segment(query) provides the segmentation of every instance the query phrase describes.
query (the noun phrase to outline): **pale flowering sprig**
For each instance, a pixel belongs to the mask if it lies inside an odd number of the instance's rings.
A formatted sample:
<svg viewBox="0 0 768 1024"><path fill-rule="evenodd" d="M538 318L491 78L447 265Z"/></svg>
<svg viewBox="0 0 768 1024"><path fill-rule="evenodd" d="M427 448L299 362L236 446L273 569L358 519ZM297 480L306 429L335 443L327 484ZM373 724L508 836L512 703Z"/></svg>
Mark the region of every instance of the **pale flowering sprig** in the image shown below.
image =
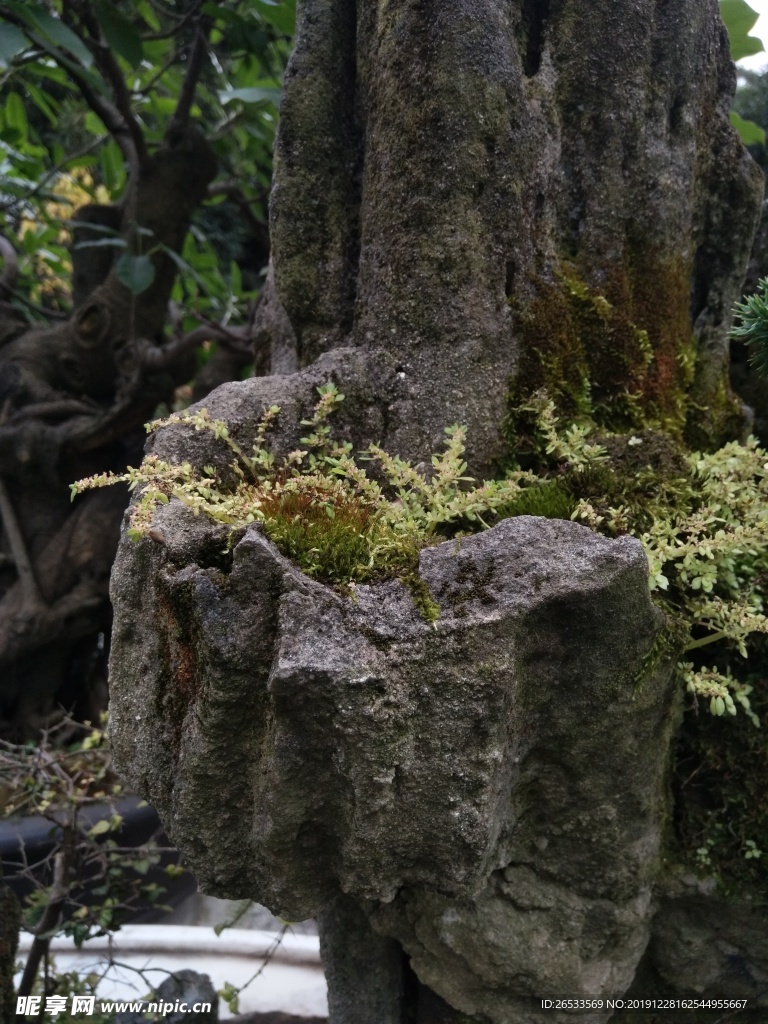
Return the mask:
<svg viewBox="0 0 768 1024"><path fill-rule="evenodd" d="M591 429L590 425L572 424L561 431L555 404L544 389L540 389L531 395L520 410L531 412L536 416L536 429L543 439L545 452L578 471L582 471L589 466L606 462L608 455L604 446L588 443L586 438Z"/></svg>
<svg viewBox="0 0 768 1024"><path fill-rule="evenodd" d="M487 527L485 518L518 495L523 486L538 481L533 473L516 472L504 480L474 484L464 459L466 432L461 426L447 427L444 449L433 456L427 472L373 444L360 457L377 465L382 482L368 475L352 454L352 444L335 440L326 421L344 398L331 383L318 389L320 397L312 416L301 424L311 428L298 447L277 463L265 446L268 432L280 409L273 405L261 415L251 451L246 451L231 435L225 422L212 418L206 409L174 415L147 425L150 431L180 423L211 434L226 445L235 457L231 465L238 481L235 487L225 485L211 465L197 472L189 463L170 464L150 454L140 468L121 474L102 474L73 484L73 496L87 489L123 481L140 494L131 511L130 537L137 538L150 532L154 509L174 498L184 503L195 515L204 514L235 529L251 523L261 523L267 534L310 574L340 573L343 565L350 579L365 579L376 573L397 573L415 565L419 549L443 538L445 528ZM302 535L308 526L315 530L313 542ZM338 547L349 549L347 559L338 557Z"/></svg>
<svg viewBox="0 0 768 1024"><path fill-rule="evenodd" d="M708 700L710 713L719 717L727 713L731 715L737 715L737 702L755 726L760 728L760 721L750 706L749 695L754 687L736 680L728 671L722 672L715 668L705 668L695 669L692 663L684 662L677 665L687 689L701 699Z"/></svg>

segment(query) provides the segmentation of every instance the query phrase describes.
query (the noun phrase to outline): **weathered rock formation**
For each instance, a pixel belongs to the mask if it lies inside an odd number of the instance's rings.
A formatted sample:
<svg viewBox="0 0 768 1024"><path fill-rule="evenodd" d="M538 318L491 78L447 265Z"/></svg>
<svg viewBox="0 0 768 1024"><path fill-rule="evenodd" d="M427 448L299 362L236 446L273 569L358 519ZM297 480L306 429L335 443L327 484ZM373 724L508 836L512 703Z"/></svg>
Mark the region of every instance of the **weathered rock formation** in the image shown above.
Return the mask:
<svg viewBox="0 0 768 1024"><path fill-rule="evenodd" d="M400 941L420 979L453 1006L499 1024L518 1020L519 1000L545 992L611 994L627 990L648 940L664 810L669 741L676 717L669 658L657 656L662 619L649 600L645 554L632 538L609 541L574 523L523 517L506 521L490 531L423 551L419 571L442 611L437 623L426 622L406 585L394 580L357 588L354 600L304 576L254 527L243 532L229 551L226 527L215 526L173 501L155 514L154 540L123 544L113 576L112 734L118 768L156 806L205 890L224 897L255 897L281 915L300 919L319 913L343 893L357 901L376 930ZM253 409L266 390L297 394L314 372L220 389L208 406L235 423L237 405ZM155 449L165 456L189 454L191 441L206 462L218 454L217 442L177 427L161 435Z"/></svg>
<svg viewBox="0 0 768 1024"><path fill-rule="evenodd" d="M113 581L116 625L112 665L112 729L119 765L156 806L206 888L222 896L255 896L276 912L301 916L319 911L334 1024L400 1024L410 980L403 975L403 949L425 994L416 1021L520 1024L537 1019L531 995L617 995L629 989L637 968L663 975L648 947L666 811L665 775L677 707L658 617L649 600L643 554L634 540L605 541L574 524L521 518L480 536L425 551L420 572L442 609L435 627L423 620L409 590L397 581L358 588L355 602L302 576L253 528L235 540L172 503L158 513L154 541L122 545ZM762 195L762 182L727 120L735 78L715 0L486 0L481 12L468 0L304 1L284 90L271 205L272 266L257 334L273 341L273 368L292 374L220 389L207 404L247 445L261 409L281 405L274 447L283 454L296 446L317 385L332 379L346 395L336 431L360 448L373 441L417 462L437 450L448 422L468 424L471 472L484 472L504 449L502 421L514 404L545 384L565 418L589 415L607 429L666 428L702 445L738 435L745 419L726 382L727 333ZM229 459L208 437L174 428L154 441L159 454L224 467ZM683 994L689 982L679 975L662 983ZM674 930L658 926L655 949Z"/></svg>
<svg viewBox="0 0 768 1024"><path fill-rule="evenodd" d="M301 6L295 49L286 76L277 143L270 220L273 260L264 330L275 339L275 373L303 365L336 346L354 344L367 353L391 354L390 375L404 374L379 441L418 460L437 446L447 419L468 424L473 464L486 466L501 447L499 431L510 390L516 399L545 384L567 416L593 404L609 426L634 428L637 418L686 427L697 445L738 434L741 416L726 384L730 309L738 297L762 198L764 179L727 120L736 78L716 0L486 0L480 13L473 2L306 0Z"/></svg>

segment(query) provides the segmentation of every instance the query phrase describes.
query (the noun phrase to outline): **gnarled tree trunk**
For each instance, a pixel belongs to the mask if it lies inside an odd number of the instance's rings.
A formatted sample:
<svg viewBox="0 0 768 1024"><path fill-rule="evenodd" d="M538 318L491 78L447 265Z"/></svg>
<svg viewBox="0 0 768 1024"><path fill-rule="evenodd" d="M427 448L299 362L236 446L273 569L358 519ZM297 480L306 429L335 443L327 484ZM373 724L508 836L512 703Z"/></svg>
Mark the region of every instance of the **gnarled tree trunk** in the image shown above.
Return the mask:
<svg viewBox="0 0 768 1024"><path fill-rule="evenodd" d="M92 719L104 708L106 683L104 637L112 625L107 583L119 536L119 521L126 499L124 490L87 495L71 504L69 484L86 475L122 467L140 458L143 424L191 371L188 352L180 359L146 359L161 341L171 289L178 269L167 250L180 250L194 209L200 203L216 170L215 157L199 131L177 130L143 165L122 203L112 207L91 206L80 212L83 224L76 232L74 243L105 240L98 226L118 230L129 252L150 251L155 279L139 296L119 279L113 247L72 248L75 311L69 321L49 327L27 327L9 311L0 313L0 618L0 732L31 736L62 705Z"/></svg>

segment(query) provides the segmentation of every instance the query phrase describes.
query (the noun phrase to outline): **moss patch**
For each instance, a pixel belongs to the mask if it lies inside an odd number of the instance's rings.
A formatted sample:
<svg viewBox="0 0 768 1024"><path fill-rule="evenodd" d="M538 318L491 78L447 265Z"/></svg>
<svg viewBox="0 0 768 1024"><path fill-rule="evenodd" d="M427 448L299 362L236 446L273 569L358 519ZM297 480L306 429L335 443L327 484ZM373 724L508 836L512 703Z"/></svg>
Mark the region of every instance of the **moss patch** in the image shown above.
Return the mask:
<svg viewBox="0 0 768 1024"><path fill-rule="evenodd" d="M628 249L624 264L606 273L601 289L590 287L576 264L563 262L554 281L533 280L530 300L518 300L514 311L516 330L521 340L520 363L510 394L510 412L505 425L509 441L518 445L531 426L517 411L532 393L545 387L565 422L590 420L606 429L617 432L653 426L681 437L687 414L687 395L692 383L695 358L689 319L689 268L682 261L650 256L639 246Z"/></svg>

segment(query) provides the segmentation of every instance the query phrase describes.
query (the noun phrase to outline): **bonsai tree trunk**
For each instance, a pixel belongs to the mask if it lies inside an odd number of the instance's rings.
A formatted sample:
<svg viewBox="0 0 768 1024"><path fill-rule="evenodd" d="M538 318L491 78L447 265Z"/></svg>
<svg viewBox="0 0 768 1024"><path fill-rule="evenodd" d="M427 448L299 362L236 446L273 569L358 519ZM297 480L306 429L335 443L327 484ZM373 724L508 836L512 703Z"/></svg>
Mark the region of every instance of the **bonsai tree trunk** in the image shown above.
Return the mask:
<svg viewBox="0 0 768 1024"><path fill-rule="evenodd" d="M419 569L442 611L435 628L423 622L401 583L359 587L356 604L305 578L254 529L223 555L224 534L172 502L156 514L156 542L122 543L113 580L112 731L117 764L154 804L206 890L225 896L253 896L287 917L320 914L333 1024L470 1021L515 1024L539 1019L535 998L549 993L603 997L627 992L648 942L667 796L666 776L677 707L670 675L676 652L657 643L662 625L647 596L647 565L636 541L606 541L575 525L520 517L476 538L424 551ZM417 463L439 448L449 423L468 425L470 471L487 473L527 425L514 410L544 387L566 419L587 415L613 431L652 426L709 446L741 433L745 415L727 385L727 332L760 207L762 178L727 121L735 77L716 0L488 0L481 8L464 0L304 0L283 96L271 207L272 264L257 333L272 340L273 369L289 375L223 386L205 404L246 445L263 408L280 405L275 450L282 455L297 446L317 385L332 379L348 397L338 416L339 432L361 448L372 441ZM204 465L222 458L213 441L176 426L153 441L159 456Z"/></svg>
<svg viewBox="0 0 768 1024"><path fill-rule="evenodd" d="M123 202L113 207L91 206L81 210L72 255L75 310L70 320L51 327L30 327L17 320L12 309L0 310L0 539L0 732L32 735L62 705L92 719L103 710L106 698L105 636L111 624L107 581L117 544L125 493L89 495L71 504L69 484L80 477L137 461L143 436L142 425L190 372L188 352L181 360L158 347L177 268L167 251L180 249L192 215L215 172L215 157L197 129L178 129L142 165ZM140 268L142 246L153 277L143 289L126 287L113 254L127 252ZM113 229L127 248L105 248L100 226ZM78 248L78 243L96 242L99 246Z"/></svg>

